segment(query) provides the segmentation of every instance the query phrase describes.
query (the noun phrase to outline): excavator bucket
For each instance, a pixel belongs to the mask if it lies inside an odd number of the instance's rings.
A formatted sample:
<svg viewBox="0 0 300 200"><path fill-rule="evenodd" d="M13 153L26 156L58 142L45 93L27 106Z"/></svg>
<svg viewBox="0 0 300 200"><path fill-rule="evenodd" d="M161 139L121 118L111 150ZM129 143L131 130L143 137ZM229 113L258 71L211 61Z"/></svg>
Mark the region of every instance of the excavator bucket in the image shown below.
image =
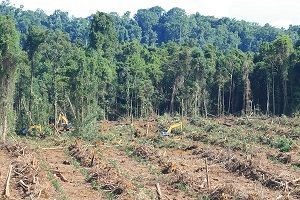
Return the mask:
<svg viewBox="0 0 300 200"><path fill-rule="evenodd" d="M161 134L161 136L170 136L170 134L166 131L162 131Z"/></svg>

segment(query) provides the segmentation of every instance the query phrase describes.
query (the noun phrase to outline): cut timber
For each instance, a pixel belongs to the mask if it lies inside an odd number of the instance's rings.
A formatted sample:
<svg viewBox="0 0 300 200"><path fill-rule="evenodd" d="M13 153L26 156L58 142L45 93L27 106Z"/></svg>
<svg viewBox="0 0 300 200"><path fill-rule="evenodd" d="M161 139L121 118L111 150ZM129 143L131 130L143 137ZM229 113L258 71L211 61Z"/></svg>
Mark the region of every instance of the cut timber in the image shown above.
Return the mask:
<svg viewBox="0 0 300 200"><path fill-rule="evenodd" d="M54 170L53 173L54 174L62 180L60 181L67 182L69 181L62 175L62 173L56 170Z"/></svg>
<svg viewBox="0 0 300 200"><path fill-rule="evenodd" d="M158 182L156 185L156 189L158 197L159 200L162 200L162 193L160 188L160 184Z"/></svg>
<svg viewBox="0 0 300 200"><path fill-rule="evenodd" d="M9 170L6 181L5 188L5 196L9 198L10 196L10 189L9 186L10 188L10 183L11 175L13 167L14 166L10 165Z"/></svg>

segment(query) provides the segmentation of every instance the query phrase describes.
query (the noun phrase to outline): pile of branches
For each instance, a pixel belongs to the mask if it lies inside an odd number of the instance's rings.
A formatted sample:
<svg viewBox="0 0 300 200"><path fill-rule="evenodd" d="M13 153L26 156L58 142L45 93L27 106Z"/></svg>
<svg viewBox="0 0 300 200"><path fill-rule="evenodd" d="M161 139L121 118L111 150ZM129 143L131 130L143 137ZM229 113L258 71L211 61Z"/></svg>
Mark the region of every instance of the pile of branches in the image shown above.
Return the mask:
<svg viewBox="0 0 300 200"><path fill-rule="evenodd" d="M9 165L9 170L5 186L5 196L10 198L10 191L17 191L18 195L19 196L24 199L27 198L34 199L46 195L46 189L48 188L43 185L43 181L41 180L43 177L41 169L40 170L38 159L36 159L36 155L29 150L27 148L25 145L17 144L0 144L2 150L6 150L11 156L13 158L13 162Z"/></svg>
<svg viewBox="0 0 300 200"><path fill-rule="evenodd" d="M81 141L78 140L75 142L76 143L69 146L69 151L71 155L72 156L84 167L91 167L96 166L99 162L99 160L97 158L96 153L94 149L89 149L88 147L84 147L81 142Z"/></svg>
<svg viewBox="0 0 300 200"><path fill-rule="evenodd" d="M28 146L22 145L19 143L12 144L10 143L1 143L0 145L0 149L3 150L7 151L12 157L16 157L23 156L25 155L25 151L27 147Z"/></svg>
<svg viewBox="0 0 300 200"><path fill-rule="evenodd" d="M226 185L218 187L215 190L211 191L209 195L209 199L214 200L230 200L228 199L250 200L259 199L258 194L245 194L243 193L239 190L231 185Z"/></svg>
<svg viewBox="0 0 300 200"><path fill-rule="evenodd" d="M95 153L95 149L92 149L83 145L81 141L76 141L73 145L69 146L70 153L83 167L87 167L89 176L90 177L86 180L94 186L110 193L119 199L131 199L127 191L129 188L133 190L134 186L131 183L124 179L115 168L105 161L99 159Z"/></svg>
<svg viewBox="0 0 300 200"><path fill-rule="evenodd" d="M155 149L150 147L143 145L135 147L134 148L133 155L136 156L145 160L155 160L158 156L157 157L157 152L154 150Z"/></svg>
<svg viewBox="0 0 300 200"><path fill-rule="evenodd" d="M108 165L101 165L103 166L98 165L89 172L90 176L88 180L88 182L98 185L101 189L108 192L112 194L119 199L128 199L129 194L127 192L128 189L134 189L134 187L131 183L120 177L118 172L112 167Z"/></svg>
<svg viewBox="0 0 300 200"><path fill-rule="evenodd" d="M44 189L41 185L39 175L40 177L40 170L38 161L33 156L29 155L12 164L12 179L14 180L15 186L15 187L19 192L23 198L28 197L32 198L31 199L40 197Z"/></svg>
<svg viewBox="0 0 300 200"><path fill-rule="evenodd" d="M270 189L276 190L280 190L296 198L300 197L300 190L300 178L296 179L292 177L284 177L265 170L258 166L253 163L252 160L248 160L238 157L223 153L218 153L212 150L206 150L200 149L202 150L193 151L193 155L198 155L202 158L207 158L211 161L215 163L219 163L224 165L225 169L240 176L242 176L250 180L260 182L264 186Z"/></svg>

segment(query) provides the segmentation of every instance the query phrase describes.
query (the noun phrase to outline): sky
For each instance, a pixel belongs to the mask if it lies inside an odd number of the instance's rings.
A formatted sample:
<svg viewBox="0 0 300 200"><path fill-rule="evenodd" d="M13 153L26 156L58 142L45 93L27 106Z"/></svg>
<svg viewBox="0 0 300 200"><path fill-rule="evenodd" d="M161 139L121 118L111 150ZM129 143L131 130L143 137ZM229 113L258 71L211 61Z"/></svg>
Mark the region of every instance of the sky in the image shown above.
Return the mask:
<svg viewBox="0 0 300 200"><path fill-rule="evenodd" d="M116 12L121 15L128 11L130 11L134 15L138 9L144 8L148 8L159 5L166 10L168 10L174 7L179 7L184 9L189 14L199 12L200 14L218 17L226 17L235 18L239 20L245 20L251 22L256 22L262 25L268 23L279 28L283 27L287 29L290 24L296 25L300 25L300 16L299 12L300 8L300 0L10 0L11 3L18 7L22 4L25 9L34 10L38 8L43 9L47 14L51 14L54 10L59 9L63 11L66 11L71 15L78 17L86 17L98 11L109 12Z"/></svg>

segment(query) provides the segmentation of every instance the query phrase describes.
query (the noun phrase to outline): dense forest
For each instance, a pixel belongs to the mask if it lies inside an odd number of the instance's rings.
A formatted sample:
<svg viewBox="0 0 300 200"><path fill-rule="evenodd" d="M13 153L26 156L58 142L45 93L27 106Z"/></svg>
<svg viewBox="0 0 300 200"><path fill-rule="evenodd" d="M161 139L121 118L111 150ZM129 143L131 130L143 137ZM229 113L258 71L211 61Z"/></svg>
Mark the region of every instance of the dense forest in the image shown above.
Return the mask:
<svg viewBox="0 0 300 200"><path fill-rule="evenodd" d="M81 129L100 119L114 120L125 117L133 118L148 117L154 114L179 114L187 117L255 114L278 115L290 115L299 111L300 107L300 46L299 38L300 26L291 26L287 29L279 29L267 24L263 26L253 23L227 18L204 16L199 13L189 15L183 9L175 8L167 11L158 6L148 9L141 9L132 17L128 11L122 17L115 13L98 12L86 18L70 17L68 13L57 10L52 15L48 15L42 10L31 11L12 6L8 0L0 4L0 49L1 53L0 82L0 132L4 133L13 129L17 130L30 124L48 124L49 116L57 117L60 112L64 113Z"/></svg>

